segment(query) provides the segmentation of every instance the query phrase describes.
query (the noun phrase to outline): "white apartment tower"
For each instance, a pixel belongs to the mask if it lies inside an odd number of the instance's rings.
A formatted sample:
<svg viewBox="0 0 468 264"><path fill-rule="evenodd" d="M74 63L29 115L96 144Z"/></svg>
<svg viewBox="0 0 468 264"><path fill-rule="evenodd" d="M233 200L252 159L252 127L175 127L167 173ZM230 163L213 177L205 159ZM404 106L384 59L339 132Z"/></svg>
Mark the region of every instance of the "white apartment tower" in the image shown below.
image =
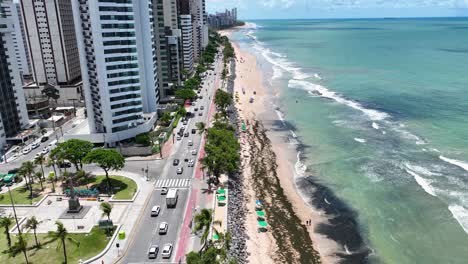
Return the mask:
<svg viewBox="0 0 468 264"><path fill-rule="evenodd" d="M205 0L190 0L190 6L192 17L193 37L194 57L195 61L199 59L201 53L208 43L208 30L207 17L205 9Z"/></svg>
<svg viewBox="0 0 468 264"><path fill-rule="evenodd" d="M147 132L152 129L157 117L155 113L159 102L159 96L157 76L156 51L154 44L153 19L153 9L152 0L72 0L78 46L83 77L83 87L85 95L90 134L102 134L104 143L111 145L115 142L134 137L138 134Z"/></svg>
<svg viewBox="0 0 468 264"><path fill-rule="evenodd" d="M181 31L181 50L182 63L183 67L187 72L189 76L193 73L194 57L193 33L192 18L190 4L190 0L179 0L179 24Z"/></svg>
<svg viewBox="0 0 468 264"><path fill-rule="evenodd" d="M28 55L26 48L27 47L21 13L21 9L19 3L16 3L11 0L0 2L0 7L3 11L5 16L11 20L13 24L13 29L12 34L14 46L16 60L21 76L27 76L31 75L30 67L30 63Z"/></svg>
<svg viewBox="0 0 468 264"><path fill-rule="evenodd" d="M8 18L2 17L3 16L0 9L0 99L0 152L2 152L4 144L5 144L8 137L13 137L20 131L28 126L29 122L24 95L22 88L22 83L18 66L16 61L15 52L16 47L14 39L15 29L13 21Z"/></svg>

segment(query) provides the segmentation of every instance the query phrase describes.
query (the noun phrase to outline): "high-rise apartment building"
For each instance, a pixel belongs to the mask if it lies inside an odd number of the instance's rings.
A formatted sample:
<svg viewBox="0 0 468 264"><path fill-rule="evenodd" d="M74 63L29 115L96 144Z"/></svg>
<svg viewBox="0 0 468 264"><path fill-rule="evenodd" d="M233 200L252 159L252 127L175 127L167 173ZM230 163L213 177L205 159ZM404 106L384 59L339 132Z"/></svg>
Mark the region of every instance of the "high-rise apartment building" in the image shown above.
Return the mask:
<svg viewBox="0 0 468 264"><path fill-rule="evenodd" d="M89 126L90 140L94 142L101 142L112 145L116 142L134 137L138 134L147 132L152 129L157 118L156 111L159 100L156 57L156 49L154 45L153 16L153 0L72 0L76 31L87 110L87 115ZM88 135L84 134L75 137L83 138Z"/></svg>
<svg viewBox="0 0 468 264"><path fill-rule="evenodd" d="M181 30L179 29L178 12L178 7L177 0L154 0L154 5L153 5L155 17L154 22L154 28L157 33L155 37L155 46L157 47L158 67L158 75L160 91L163 98L173 94L173 89L181 84L181 72L182 64L180 55L181 51L180 42L181 44Z"/></svg>
<svg viewBox="0 0 468 264"><path fill-rule="evenodd" d="M183 69L187 72L187 75L191 75L193 73L194 57L193 36L192 15L191 16L190 0L178 0L179 12L179 25L181 32L181 49L182 65Z"/></svg>
<svg viewBox="0 0 468 264"><path fill-rule="evenodd" d="M29 55L26 49L27 44L26 44L24 28L21 13L21 9L19 3L16 3L11 0L0 2L0 7L3 11L4 15L12 21L13 28L12 35L13 39L16 62L18 66L21 76L24 77L29 78L31 74L30 68L30 64Z"/></svg>
<svg viewBox="0 0 468 264"><path fill-rule="evenodd" d="M51 85L57 88L60 92L59 104L71 104L71 100L81 100L81 76L80 63L76 40L74 23L71 4L71 0L21 0L21 9L26 35L27 49L31 59L31 69L35 83L25 86L25 91L28 96L32 95L36 96L47 85Z"/></svg>
<svg viewBox="0 0 468 264"><path fill-rule="evenodd" d="M15 40L14 42L15 29L13 21L5 17L0 10L0 99L0 150L2 150L7 138L14 136L23 129L27 127L29 123L20 74L15 54Z"/></svg>
<svg viewBox="0 0 468 264"><path fill-rule="evenodd" d="M192 16L193 36L194 58L196 60L198 60L202 52L208 43L208 29L206 9L205 4L205 0L190 0L190 7Z"/></svg>

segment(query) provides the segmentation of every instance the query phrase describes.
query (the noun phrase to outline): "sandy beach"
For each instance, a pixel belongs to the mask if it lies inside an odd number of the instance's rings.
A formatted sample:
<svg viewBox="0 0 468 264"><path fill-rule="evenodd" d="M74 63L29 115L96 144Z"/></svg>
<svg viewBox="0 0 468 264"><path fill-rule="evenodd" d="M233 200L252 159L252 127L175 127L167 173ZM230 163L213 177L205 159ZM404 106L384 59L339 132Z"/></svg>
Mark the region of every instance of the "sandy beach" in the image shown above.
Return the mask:
<svg viewBox="0 0 468 264"><path fill-rule="evenodd" d="M233 42L236 55L236 77L234 90L236 105L240 117L248 123L249 133L243 133L241 144L245 153L251 152L256 143L254 136L264 131L268 138L276 163L274 167L280 187L298 218L304 230L313 242L313 247L320 255L320 262L325 263L335 263L338 259L334 255L340 248L337 243L321 235L314 232L315 225L326 221L322 213L309 206L299 194L295 186L294 165L295 147L287 142L283 133L271 129L275 121L279 119L273 110L271 102L272 91L268 91L265 86L263 73L257 67L257 61L255 56L241 50L237 43ZM243 154L244 187L247 193L247 206L248 212L246 220L246 227L248 236L247 243L247 249L250 254L248 263L278 263L279 259L274 255L278 247L278 243L271 232L259 233L257 227L257 219L255 213L255 200L257 199L252 174L252 157ZM220 33L229 36L232 31L224 31ZM301 263L299 255L293 263ZM255 126L259 130L254 131L250 128ZM254 102L249 102L252 96ZM305 224L309 220L311 224Z"/></svg>

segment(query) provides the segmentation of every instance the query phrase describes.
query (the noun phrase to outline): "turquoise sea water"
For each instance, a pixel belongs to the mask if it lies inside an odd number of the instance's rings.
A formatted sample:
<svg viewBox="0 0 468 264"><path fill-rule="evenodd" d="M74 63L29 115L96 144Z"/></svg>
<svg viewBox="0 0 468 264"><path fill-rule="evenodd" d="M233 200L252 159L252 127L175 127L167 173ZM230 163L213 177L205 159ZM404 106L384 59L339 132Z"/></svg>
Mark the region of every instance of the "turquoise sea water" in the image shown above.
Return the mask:
<svg viewBox="0 0 468 264"><path fill-rule="evenodd" d="M369 250L368 261L372 263L468 263L468 19L385 19L379 20L289 20L253 21L256 26L237 32L233 37L244 48L256 54L268 77L268 85L283 92L276 105L302 144L297 174L324 187L324 191L309 194L316 202L338 215L344 211L346 221L355 220L364 244L360 244L357 238L341 228L339 234L329 234L343 245L343 255L351 255ZM348 258L348 262L361 263L365 260ZM301 184L304 193L310 187Z"/></svg>

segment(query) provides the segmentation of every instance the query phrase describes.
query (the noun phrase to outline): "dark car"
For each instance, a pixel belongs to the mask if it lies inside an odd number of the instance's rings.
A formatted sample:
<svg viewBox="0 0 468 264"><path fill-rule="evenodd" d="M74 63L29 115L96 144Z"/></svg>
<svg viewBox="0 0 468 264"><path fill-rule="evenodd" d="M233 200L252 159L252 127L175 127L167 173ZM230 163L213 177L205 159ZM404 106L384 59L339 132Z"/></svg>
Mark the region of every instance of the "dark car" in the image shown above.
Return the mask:
<svg viewBox="0 0 468 264"><path fill-rule="evenodd" d="M187 132L185 132L184 135L184 137L189 137L189 133Z"/></svg>
<svg viewBox="0 0 468 264"><path fill-rule="evenodd" d="M179 163L180 162L179 159L174 159L173 164L175 166L177 166Z"/></svg>
<svg viewBox="0 0 468 264"><path fill-rule="evenodd" d="M58 167L63 168L71 168L72 164L69 162L64 162L58 165L60 166Z"/></svg>
<svg viewBox="0 0 468 264"><path fill-rule="evenodd" d="M16 169L9 170L8 173L9 174L15 174L21 169L19 168L14 168Z"/></svg>
<svg viewBox="0 0 468 264"><path fill-rule="evenodd" d="M49 137L45 136L44 135L41 139L41 142L45 142L49 140Z"/></svg>
<svg viewBox="0 0 468 264"><path fill-rule="evenodd" d="M193 134L197 133L196 132L196 129L192 129L191 132Z"/></svg>

